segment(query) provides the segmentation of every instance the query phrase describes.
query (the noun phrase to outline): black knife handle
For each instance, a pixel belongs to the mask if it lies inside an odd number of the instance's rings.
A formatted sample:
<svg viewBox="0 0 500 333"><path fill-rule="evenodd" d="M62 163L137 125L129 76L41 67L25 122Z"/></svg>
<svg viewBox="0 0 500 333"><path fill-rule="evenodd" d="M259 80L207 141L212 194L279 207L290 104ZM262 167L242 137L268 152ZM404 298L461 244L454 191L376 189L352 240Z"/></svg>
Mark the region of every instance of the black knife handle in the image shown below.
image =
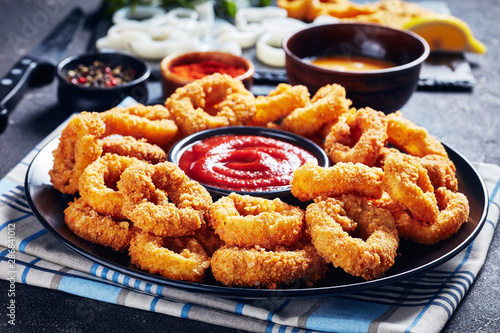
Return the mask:
<svg viewBox="0 0 500 333"><path fill-rule="evenodd" d="M9 71L0 81L0 116L3 118L7 117L8 115L19 101L22 95L29 85L35 71L39 64L37 61L29 57L22 57Z"/></svg>

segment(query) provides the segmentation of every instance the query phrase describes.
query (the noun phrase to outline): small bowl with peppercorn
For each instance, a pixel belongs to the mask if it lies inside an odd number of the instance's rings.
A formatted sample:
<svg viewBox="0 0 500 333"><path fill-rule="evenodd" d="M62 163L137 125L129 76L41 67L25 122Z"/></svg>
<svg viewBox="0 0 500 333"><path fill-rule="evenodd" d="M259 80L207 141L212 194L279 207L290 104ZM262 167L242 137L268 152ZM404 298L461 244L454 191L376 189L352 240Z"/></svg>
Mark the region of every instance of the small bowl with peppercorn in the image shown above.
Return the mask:
<svg viewBox="0 0 500 333"><path fill-rule="evenodd" d="M162 86L163 97L168 98L176 89L203 77L209 75L216 73L227 74L238 80L242 81L245 87L250 90L253 84L253 77L255 70L254 64L245 57L234 55L230 53L214 51L207 51L205 52L190 52L170 55L163 59L160 64L160 68L163 77Z"/></svg>
<svg viewBox="0 0 500 333"><path fill-rule="evenodd" d="M129 55L118 53L95 53L67 57L58 64L56 72L59 84L58 89L59 104L68 112L93 111L105 111L117 105L126 97L131 97L140 103L146 103L148 99L148 92L146 84L151 72L150 66L144 61Z"/></svg>

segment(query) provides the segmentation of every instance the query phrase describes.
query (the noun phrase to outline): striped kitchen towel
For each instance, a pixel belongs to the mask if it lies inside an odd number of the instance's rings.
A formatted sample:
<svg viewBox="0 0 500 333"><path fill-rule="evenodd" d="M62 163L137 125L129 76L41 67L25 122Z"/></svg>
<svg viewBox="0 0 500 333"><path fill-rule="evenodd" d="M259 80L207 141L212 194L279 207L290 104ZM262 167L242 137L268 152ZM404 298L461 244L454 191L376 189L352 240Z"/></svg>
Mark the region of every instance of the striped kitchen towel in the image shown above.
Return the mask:
<svg viewBox="0 0 500 333"><path fill-rule="evenodd" d="M24 194L24 180L29 164L39 150L60 132L60 128L41 143L0 182L0 279L56 290L111 303L248 331L261 332L292 332L315 331L354 332L439 332L456 309L484 263L499 216L500 166L481 163L475 164L488 189L490 205L486 223L477 237L467 248L447 262L410 278L387 285L354 293L332 297L319 297L300 299L268 299L248 300L228 299L194 292L168 286L153 284L109 269L87 259L67 248L43 227L31 211Z"/></svg>

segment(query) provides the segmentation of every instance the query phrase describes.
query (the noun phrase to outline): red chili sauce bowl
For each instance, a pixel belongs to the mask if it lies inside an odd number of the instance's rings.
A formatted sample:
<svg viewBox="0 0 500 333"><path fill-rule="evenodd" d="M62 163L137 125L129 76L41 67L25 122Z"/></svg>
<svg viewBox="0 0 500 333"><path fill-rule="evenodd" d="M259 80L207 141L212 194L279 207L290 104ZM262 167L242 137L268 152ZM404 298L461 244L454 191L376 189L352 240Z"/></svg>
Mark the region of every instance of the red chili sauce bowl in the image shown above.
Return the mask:
<svg viewBox="0 0 500 333"><path fill-rule="evenodd" d="M202 131L189 136L181 140L173 146L168 155L168 160L183 169L190 178L200 182L209 192L215 198L228 195L233 192L244 195L249 195L267 198L279 198L286 199L292 197L289 183L279 185L271 184L265 189L245 189L240 187L236 188L228 188L223 178L227 175L226 171L237 174L238 180L250 181L254 179L240 170L245 162L240 163L242 159L225 164L224 157L216 156L218 169L223 169L222 173L217 173L216 179L208 184L205 177L202 181L193 177L192 171L203 166L206 161L202 158L198 159L195 154L186 161L185 154L193 152L193 146L201 147L197 151L207 150L202 145L198 146L199 142L216 141L220 138L227 136L235 136L243 138L241 142L247 140L260 142L268 139L275 140L287 149L293 146L299 151L306 151L302 157L293 157L295 165L303 157L316 159L318 166L329 167L329 160L323 149L311 141L295 134L279 130L260 127L240 126L213 129ZM233 158L246 153L244 148L238 149L238 143L231 153ZM265 156L282 153L274 152L273 148L264 147ZM249 163L257 174L267 172L259 166L254 166ZM244 158L259 159L258 152L252 152ZM256 183L268 181L260 179L255 179Z"/></svg>
<svg viewBox="0 0 500 333"><path fill-rule="evenodd" d="M170 55L162 60L160 64L160 67L162 75L162 93L165 98L169 97L176 89L194 81L195 79L184 76L175 71L174 68L178 66L189 65L202 63L219 63L226 66L241 68L243 73L233 78L242 81L245 87L250 90L253 84L253 77L255 70L254 64L247 58L224 52L212 51L208 51L206 52L190 52Z"/></svg>

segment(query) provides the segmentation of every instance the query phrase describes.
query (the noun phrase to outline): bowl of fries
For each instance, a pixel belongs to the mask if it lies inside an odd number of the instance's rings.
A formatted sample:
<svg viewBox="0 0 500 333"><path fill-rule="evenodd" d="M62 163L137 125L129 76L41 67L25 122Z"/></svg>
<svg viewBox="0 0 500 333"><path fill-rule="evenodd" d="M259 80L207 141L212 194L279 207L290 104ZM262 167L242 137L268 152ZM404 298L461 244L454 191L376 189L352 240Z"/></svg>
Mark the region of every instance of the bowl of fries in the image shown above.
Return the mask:
<svg viewBox="0 0 500 333"><path fill-rule="evenodd" d="M307 86L311 93L328 84L336 83L342 85L348 93L347 98L351 99L355 108L370 107L386 113L390 113L398 110L406 103L417 88L420 70L430 51L429 46L425 40L414 33L375 24L363 23L335 23L331 24L313 25L297 31L285 37L283 45L286 55L286 70L289 82L294 85L299 84Z"/></svg>

